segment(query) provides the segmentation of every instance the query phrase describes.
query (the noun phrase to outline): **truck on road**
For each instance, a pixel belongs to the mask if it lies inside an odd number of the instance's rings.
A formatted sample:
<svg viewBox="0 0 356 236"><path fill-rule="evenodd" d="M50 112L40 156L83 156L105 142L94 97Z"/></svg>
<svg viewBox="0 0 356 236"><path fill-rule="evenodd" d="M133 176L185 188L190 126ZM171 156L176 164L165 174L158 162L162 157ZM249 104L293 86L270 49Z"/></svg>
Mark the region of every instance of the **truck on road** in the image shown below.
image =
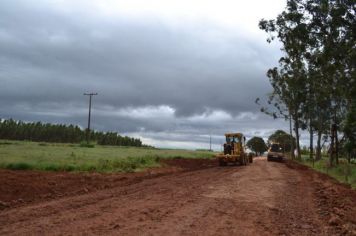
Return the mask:
<svg viewBox="0 0 356 236"><path fill-rule="evenodd" d="M280 144L278 143L272 143L269 148L268 151L267 157L267 161L283 161L284 159L284 151Z"/></svg>

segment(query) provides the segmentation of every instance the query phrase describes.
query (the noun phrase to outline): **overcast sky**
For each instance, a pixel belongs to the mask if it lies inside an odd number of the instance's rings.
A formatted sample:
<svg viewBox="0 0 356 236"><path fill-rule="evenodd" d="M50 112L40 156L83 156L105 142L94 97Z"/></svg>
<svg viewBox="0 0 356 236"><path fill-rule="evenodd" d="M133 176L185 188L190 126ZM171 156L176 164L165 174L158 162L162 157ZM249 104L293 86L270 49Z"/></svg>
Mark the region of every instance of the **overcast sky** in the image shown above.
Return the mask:
<svg viewBox="0 0 356 236"><path fill-rule="evenodd" d="M272 90L265 72L270 68L276 66L281 55L279 43L266 43L267 35L258 28L259 19L273 19L285 8L285 0L262 1L256 0L221 0L217 1L199 0L105 0L75 0L0 0L0 117L29 121L75 124L86 127L89 97L83 96L83 92L99 92L93 99L92 128L102 131L117 131L122 134L141 138L144 143L160 147L195 148L208 148L210 133L215 149L219 149L225 132L244 132L248 138L257 135L265 138L276 129L288 130L288 123L280 120L276 121L261 112L254 102L257 97L265 97Z"/></svg>

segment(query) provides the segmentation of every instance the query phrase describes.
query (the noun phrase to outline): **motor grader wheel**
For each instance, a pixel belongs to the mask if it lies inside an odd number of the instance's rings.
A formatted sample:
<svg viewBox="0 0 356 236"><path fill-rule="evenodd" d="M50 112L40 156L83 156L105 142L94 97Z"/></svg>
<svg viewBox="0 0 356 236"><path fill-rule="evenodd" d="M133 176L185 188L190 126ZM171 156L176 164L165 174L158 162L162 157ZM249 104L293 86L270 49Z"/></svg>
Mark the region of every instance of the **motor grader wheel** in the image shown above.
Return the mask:
<svg viewBox="0 0 356 236"><path fill-rule="evenodd" d="M243 165L247 165L247 163L245 157L242 157L240 161L240 164Z"/></svg>
<svg viewBox="0 0 356 236"><path fill-rule="evenodd" d="M247 158L245 154L243 157L243 159L244 165L248 165L248 163L249 163Z"/></svg>
<svg viewBox="0 0 356 236"><path fill-rule="evenodd" d="M224 160L220 159L219 160L219 166L226 166L227 164Z"/></svg>

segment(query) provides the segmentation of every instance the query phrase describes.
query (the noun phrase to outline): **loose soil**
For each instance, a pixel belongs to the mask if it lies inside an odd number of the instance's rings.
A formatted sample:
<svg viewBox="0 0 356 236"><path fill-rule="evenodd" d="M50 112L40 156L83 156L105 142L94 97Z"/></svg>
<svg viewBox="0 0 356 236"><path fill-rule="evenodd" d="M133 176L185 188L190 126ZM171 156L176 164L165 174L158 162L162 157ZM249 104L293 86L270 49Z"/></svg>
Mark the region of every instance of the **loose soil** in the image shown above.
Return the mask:
<svg viewBox="0 0 356 236"><path fill-rule="evenodd" d="M0 235L95 235L99 234L112 235L356 235L356 191L345 185L340 184L331 178L293 162L282 163L274 162L267 162L265 158L257 157L249 166L235 166L219 167L214 160L202 159L196 160L181 159L165 160L165 167L150 169L140 173L113 174L19 171L0 170Z"/></svg>

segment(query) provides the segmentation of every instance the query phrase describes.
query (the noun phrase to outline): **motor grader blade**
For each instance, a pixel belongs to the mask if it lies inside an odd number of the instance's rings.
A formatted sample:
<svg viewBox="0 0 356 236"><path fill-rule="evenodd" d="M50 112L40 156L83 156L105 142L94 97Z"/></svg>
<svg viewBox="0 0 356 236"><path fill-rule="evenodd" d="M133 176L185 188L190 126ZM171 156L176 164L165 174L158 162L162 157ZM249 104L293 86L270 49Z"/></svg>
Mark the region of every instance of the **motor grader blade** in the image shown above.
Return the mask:
<svg viewBox="0 0 356 236"><path fill-rule="evenodd" d="M215 157L218 159L220 167L221 166L225 166L229 163L239 164L242 165L246 165L248 162L245 156L237 155L224 154L220 154Z"/></svg>

